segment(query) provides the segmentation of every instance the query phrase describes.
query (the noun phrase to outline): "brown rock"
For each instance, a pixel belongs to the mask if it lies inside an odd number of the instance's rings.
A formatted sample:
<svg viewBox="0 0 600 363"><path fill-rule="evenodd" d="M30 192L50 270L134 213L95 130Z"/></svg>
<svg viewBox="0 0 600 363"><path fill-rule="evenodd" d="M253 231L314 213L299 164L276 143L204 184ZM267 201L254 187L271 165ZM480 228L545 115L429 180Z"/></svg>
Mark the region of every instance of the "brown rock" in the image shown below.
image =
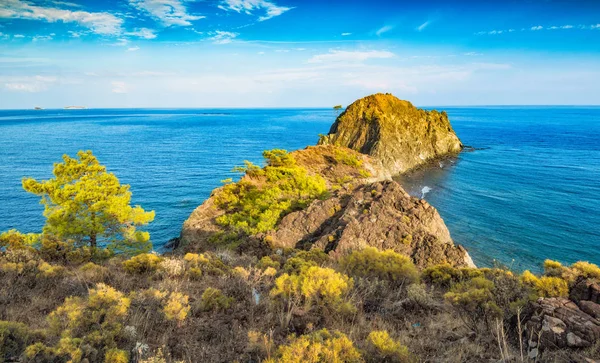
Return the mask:
<svg viewBox="0 0 600 363"><path fill-rule="evenodd" d="M580 301L579 304L580 309L591 316L597 319L600 319L600 305L591 301Z"/></svg>
<svg viewBox="0 0 600 363"><path fill-rule="evenodd" d="M385 181L361 186L349 193L340 193L326 200L313 202L307 209L289 214L279 224L277 230L268 234L275 247L320 248L334 255L342 255L352 250L372 246L382 249L391 249L412 257L417 265L423 267L435 264L448 263L458 266L474 266L464 247L454 245L447 228L436 209L423 200L411 197L395 181Z"/></svg>
<svg viewBox="0 0 600 363"><path fill-rule="evenodd" d="M540 298L537 302L533 304L533 313L526 323L526 336L534 338L530 340L536 341L539 336L541 348L546 349L570 347L588 347L600 340L600 321L583 311L573 302L564 298Z"/></svg>
<svg viewBox="0 0 600 363"><path fill-rule="evenodd" d="M579 279L575 284L571 290L570 294L570 298L575 301L579 301L584 300L591 301L600 304L600 286L597 282L587 279Z"/></svg>
<svg viewBox="0 0 600 363"><path fill-rule="evenodd" d="M416 108L410 102L401 100L390 94L375 94L356 101L352 104L340 115L332 126L328 134L320 139L319 144L327 144L344 146L372 156L381 161L383 167L393 175L399 174L425 163L431 159L460 152L463 146L453 130L445 112L429 111Z"/></svg>

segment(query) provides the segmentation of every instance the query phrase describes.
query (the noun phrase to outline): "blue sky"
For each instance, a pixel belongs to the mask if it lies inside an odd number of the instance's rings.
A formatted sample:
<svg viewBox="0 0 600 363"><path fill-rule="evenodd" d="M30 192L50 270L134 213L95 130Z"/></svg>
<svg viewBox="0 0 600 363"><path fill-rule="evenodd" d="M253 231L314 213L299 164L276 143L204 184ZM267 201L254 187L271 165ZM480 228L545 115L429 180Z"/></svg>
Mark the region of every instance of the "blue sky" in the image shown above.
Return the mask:
<svg viewBox="0 0 600 363"><path fill-rule="evenodd" d="M315 107L347 104L360 97L377 92L391 92L418 105L573 104L600 104L600 1L507 0L503 1L416 1L206 0L78 0L50 1L0 0L0 108L62 107L68 105L84 105L90 107Z"/></svg>

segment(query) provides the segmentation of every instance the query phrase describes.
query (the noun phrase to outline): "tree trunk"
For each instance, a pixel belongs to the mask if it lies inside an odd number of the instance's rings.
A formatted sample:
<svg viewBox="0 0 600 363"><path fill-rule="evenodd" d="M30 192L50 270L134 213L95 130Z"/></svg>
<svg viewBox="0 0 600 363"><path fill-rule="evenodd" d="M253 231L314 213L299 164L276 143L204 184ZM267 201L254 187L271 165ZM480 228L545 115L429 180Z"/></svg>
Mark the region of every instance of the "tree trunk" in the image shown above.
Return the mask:
<svg viewBox="0 0 600 363"><path fill-rule="evenodd" d="M92 249L95 249L97 246L97 237L95 233L90 236L90 245Z"/></svg>

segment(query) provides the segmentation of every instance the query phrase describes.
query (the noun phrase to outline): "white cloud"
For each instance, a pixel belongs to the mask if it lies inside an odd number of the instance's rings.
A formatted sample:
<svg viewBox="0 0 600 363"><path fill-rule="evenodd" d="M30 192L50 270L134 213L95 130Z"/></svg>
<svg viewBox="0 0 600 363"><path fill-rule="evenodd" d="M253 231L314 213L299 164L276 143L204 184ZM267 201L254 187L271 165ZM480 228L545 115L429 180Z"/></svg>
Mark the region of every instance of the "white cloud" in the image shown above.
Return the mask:
<svg viewBox="0 0 600 363"><path fill-rule="evenodd" d="M395 26L389 25L387 25L380 28L376 31L376 35L379 36L390 31L394 29Z"/></svg>
<svg viewBox="0 0 600 363"><path fill-rule="evenodd" d="M17 18L22 19L37 20L49 22L56 22L60 21L65 23L72 22L76 23L91 30L95 33L105 35L116 35L121 33L122 20L111 14L106 12L90 12L77 10L75 11L56 8L33 5L20 0L2 0L0 3L0 18L9 19Z"/></svg>
<svg viewBox="0 0 600 363"><path fill-rule="evenodd" d="M308 63L342 62L361 62L370 59L381 59L390 58L394 57L394 53L387 51L352 51L330 50L330 53L324 54L316 55L309 59Z"/></svg>
<svg viewBox="0 0 600 363"><path fill-rule="evenodd" d="M126 35L131 36L147 39L155 39L157 36L154 30L153 29L145 28L140 28L142 29L137 29L134 31L125 33Z"/></svg>
<svg viewBox="0 0 600 363"><path fill-rule="evenodd" d="M255 10L264 10L264 15L260 16L258 20L263 21L279 16L288 11L294 9L289 7L279 6L273 2L265 0L224 0L219 7L220 8L227 11L232 10L239 13L243 12L251 16Z"/></svg>
<svg viewBox="0 0 600 363"><path fill-rule="evenodd" d="M147 39L152 39L156 38L156 32L152 29L144 28L140 28L142 29L137 29L134 31L125 33L125 35L129 35L129 36Z"/></svg>
<svg viewBox="0 0 600 363"><path fill-rule="evenodd" d="M535 31L542 30L543 28L543 26L538 26L540 25L531 27L531 30Z"/></svg>
<svg viewBox="0 0 600 363"><path fill-rule="evenodd" d="M188 26L192 25L191 21L195 21L205 18L205 16L195 15L189 14L186 6L185 5L186 0L129 0L129 4L138 9L146 12L166 26Z"/></svg>
<svg viewBox="0 0 600 363"><path fill-rule="evenodd" d="M47 90L49 85L57 81L56 77L43 76L27 77L13 80L12 82L8 82L4 84L5 88L10 91L15 92L19 92L34 93L41 92Z"/></svg>
<svg viewBox="0 0 600 363"><path fill-rule="evenodd" d="M592 29L600 29L600 24L594 24L596 25L592 25L591 28Z"/></svg>
<svg viewBox="0 0 600 363"><path fill-rule="evenodd" d="M124 82L118 81L114 81L112 82L111 83L112 87L112 92L115 93L123 94L128 92L128 87L126 83Z"/></svg>
<svg viewBox="0 0 600 363"><path fill-rule="evenodd" d="M523 32L526 31L531 31L552 30L564 30L575 29L575 28L583 30L589 29L600 28L600 24L588 26L586 25L572 25L568 24L566 25L545 27L540 25L534 26L527 28L522 28L519 30ZM510 29L506 30L501 30L481 31L474 34L478 35L499 35L504 33L508 33L515 32L515 29Z"/></svg>
<svg viewBox="0 0 600 363"><path fill-rule="evenodd" d="M45 41L52 40L53 38L53 34L51 35L37 35L32 38L33 43L34 42L41 41Z"/></svg>
<svg viewBox="0 0 600 363"><path fill-rule="evenodd" d="M227 44L232 42L239 34L239 33L230 32L226 31L215 31L214 33L215 35L210 38L213 42L215 44Z"/></svg>
<svg viewBox="0 0 600 363"><path fill-rule="evenodd" d="M16 34L12 37L17 38L24 38L25 36L21 34Z"/></svg>
<svg viewBox="0 0 600 363"><path fill-rule="evenodd" d="M343 36L349 36L353 34L349 32L345 32L345 33L340 34Z"/></svg>
<svg viewBox="0 0 600 363"><path fill-rule="evenodd" d="M430 25L430 21L427 21L425 22L416 28L416 30L420 32L424 30L424 29Z"/></svg>
<svg viewBox="0 0 600 363"><path fill-rule="evenodd" d="M136 46L132 47L131 47L127 49L128 52L132 52L136 51L140 49L140 47Z"/></svg>

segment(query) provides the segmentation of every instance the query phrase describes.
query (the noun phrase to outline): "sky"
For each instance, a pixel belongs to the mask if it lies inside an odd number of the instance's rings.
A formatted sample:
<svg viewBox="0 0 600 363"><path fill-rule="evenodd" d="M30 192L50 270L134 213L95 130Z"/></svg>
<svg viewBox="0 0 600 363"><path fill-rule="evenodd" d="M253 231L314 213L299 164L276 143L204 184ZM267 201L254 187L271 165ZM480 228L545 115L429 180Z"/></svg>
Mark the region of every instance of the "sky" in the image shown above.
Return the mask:
<svg viewBox="0 0 600 363"><path fill-rule="evenodd" d="M600 1L504 0L489 1L307 0L0 0L0 109L59 108L71 105L91 107L214 108L235 107L331 107L338 104L346 105L359 98L377 92L388 92L421 106L488 105L600 105Z"/></svg>

